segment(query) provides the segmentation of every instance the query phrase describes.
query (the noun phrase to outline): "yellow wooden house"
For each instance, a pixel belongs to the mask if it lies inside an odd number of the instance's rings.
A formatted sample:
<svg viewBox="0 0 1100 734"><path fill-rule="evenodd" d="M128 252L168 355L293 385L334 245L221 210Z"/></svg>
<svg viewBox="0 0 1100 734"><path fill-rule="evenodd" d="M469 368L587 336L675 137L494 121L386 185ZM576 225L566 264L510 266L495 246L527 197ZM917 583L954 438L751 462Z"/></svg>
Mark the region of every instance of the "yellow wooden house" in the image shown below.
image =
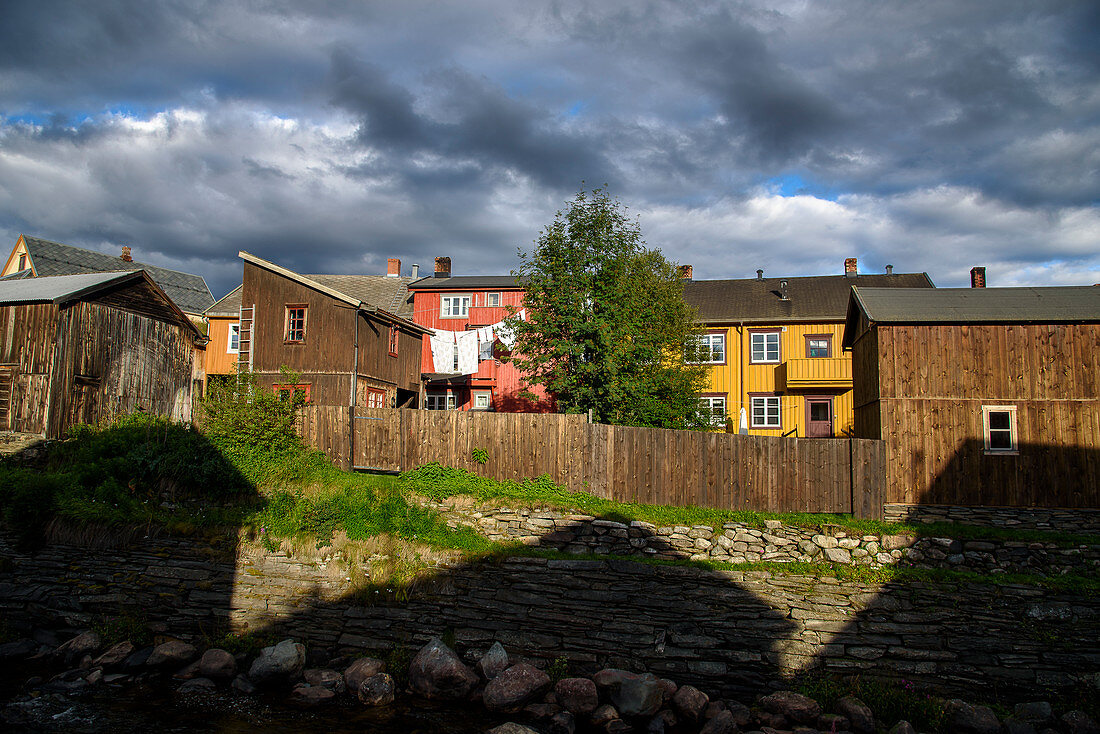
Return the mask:
<svg viewBox="0 0 1100 734"><path fill-rule="evenodd" d="M697 319L704 325L703 350L709 369L709 386L701 399L714 417L714 424L736 432L742 424L741 411L750 434L803 437L838 437L853 431L852 357L842 352L841 344L851 286L930 288L935 286L925 273L895 274L889 265L885 274L858 274L855 258L848 258L844 275L778 278L765 278L760 270L753 279L685 281L683 298L697 310ZM681 271L690 275L690 266Z"/></svg>

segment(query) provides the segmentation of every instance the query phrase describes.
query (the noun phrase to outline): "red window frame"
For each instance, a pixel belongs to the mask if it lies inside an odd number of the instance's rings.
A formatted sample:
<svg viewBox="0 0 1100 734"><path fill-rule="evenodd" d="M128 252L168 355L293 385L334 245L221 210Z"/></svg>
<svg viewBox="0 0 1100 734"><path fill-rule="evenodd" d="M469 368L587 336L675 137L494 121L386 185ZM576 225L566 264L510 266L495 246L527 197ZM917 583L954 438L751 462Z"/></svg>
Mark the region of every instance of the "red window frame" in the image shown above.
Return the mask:
<svg viewBox="0 0 1100 734"><path fill-rule="evenodd" d="M751 329L747 330L749 335L749 364L779 364L783 363L782 329L778 328L762 328L760 329ZM753 337L759 335L769 335L774 333L777 338L777 358L774 360L767 359L767 343L765 339L764 359L758 360L754 358L752 345Z"/></svg>
<svg viewBox="0 0 1100 734"><path fill-rule="evenodd" d="M386 391L381 389L368 387L366 390L366 408L382 408L386 407Z"/></svg>
<svg viewBox="0 0 1100 734"><path fill-rule="evenodd" d="M288 399L292 397L294 393L299 391L304 392L304 403L311 403L311 384L274 384L273 389L274 393L278 396Z"/></svg>
<svg viewBox="0 0 1100 734"><path fill-rule="evenodd" d="M389 330L389 356L394 357L398 357L399 330L396 325L390 325Z"/></svg>
<svg viewBox="0 0 1100 734"><path fill-rule="evenodd" d="M805 356L808 358L828 358L833 356L832 344L833 344L832 334L807 334L805 337ZM810 344L811 340L824 340L826 343L826 353L823 357L819 356L815 357L811 354L811 349Z"/></svg>
<svg viewBox="0 0 1100 734"><path fill-rule="evenodd" d="M308 308L307 304L287 304L285 308L284 329L284 343L291 344L305 343L308 312Z"/></svg>

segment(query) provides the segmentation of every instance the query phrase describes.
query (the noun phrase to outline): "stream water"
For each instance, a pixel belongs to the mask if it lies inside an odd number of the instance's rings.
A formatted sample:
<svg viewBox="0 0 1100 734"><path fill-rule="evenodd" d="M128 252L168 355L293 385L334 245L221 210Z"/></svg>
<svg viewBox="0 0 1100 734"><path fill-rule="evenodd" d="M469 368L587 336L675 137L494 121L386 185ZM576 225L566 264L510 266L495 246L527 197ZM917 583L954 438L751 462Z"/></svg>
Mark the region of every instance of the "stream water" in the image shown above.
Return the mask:
<svg viewBox="0 0 1100 734"><path fill-rule="evenodd" d="M345 734L369 732L383 734L479 734L507 720L489 714L482 708L452 706L405 698L388 707L367 708L350 698L342 697L340 702L312 710L303 710L284 705L275 697L250 697L223 691L180 694L170 685L158 683L140 683L117 687L102 685L78 695L43 694L28 700L19 691L20 685L6 686L0 680L0 727L4 732L98 734L121 732L205 732L223 734L314 732Z"/></svg>

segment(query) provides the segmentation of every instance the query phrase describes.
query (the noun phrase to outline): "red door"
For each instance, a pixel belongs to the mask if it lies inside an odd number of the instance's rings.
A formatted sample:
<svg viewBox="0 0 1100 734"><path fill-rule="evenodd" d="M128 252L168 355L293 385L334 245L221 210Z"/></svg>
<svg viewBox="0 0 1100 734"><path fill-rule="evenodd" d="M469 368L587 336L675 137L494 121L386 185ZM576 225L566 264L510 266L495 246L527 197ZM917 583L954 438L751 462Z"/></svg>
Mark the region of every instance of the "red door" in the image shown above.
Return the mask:
<svg viewBox="0 0 1100 734"><path fill-rule="evenodd" d="M833 410L832 405L833 401L831 397L819 398L812 398L806 397L807 421L806 437L833 437Z"/></svg>

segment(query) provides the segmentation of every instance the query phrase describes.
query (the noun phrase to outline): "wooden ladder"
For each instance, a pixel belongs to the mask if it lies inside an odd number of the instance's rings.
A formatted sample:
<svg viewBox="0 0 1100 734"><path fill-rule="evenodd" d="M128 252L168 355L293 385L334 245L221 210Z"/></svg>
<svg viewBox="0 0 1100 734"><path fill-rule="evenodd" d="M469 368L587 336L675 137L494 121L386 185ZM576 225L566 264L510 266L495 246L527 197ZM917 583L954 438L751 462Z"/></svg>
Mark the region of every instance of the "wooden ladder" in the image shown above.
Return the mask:
<svg viewBox="0 0 1100 734"><path fill-rule="evenodd" d="M14 366L0 365L0 430L12 430L13 426L12 415L12 401L14 378Z"/></svg>
<svg viewBox="0 0 1100 734"><path fill-rule="evenodd" d="M251 372L253 368L253 331L255 304L249 307L241 306L239 313L238 350L238 363L237 367L238 373Z"/></svg>

